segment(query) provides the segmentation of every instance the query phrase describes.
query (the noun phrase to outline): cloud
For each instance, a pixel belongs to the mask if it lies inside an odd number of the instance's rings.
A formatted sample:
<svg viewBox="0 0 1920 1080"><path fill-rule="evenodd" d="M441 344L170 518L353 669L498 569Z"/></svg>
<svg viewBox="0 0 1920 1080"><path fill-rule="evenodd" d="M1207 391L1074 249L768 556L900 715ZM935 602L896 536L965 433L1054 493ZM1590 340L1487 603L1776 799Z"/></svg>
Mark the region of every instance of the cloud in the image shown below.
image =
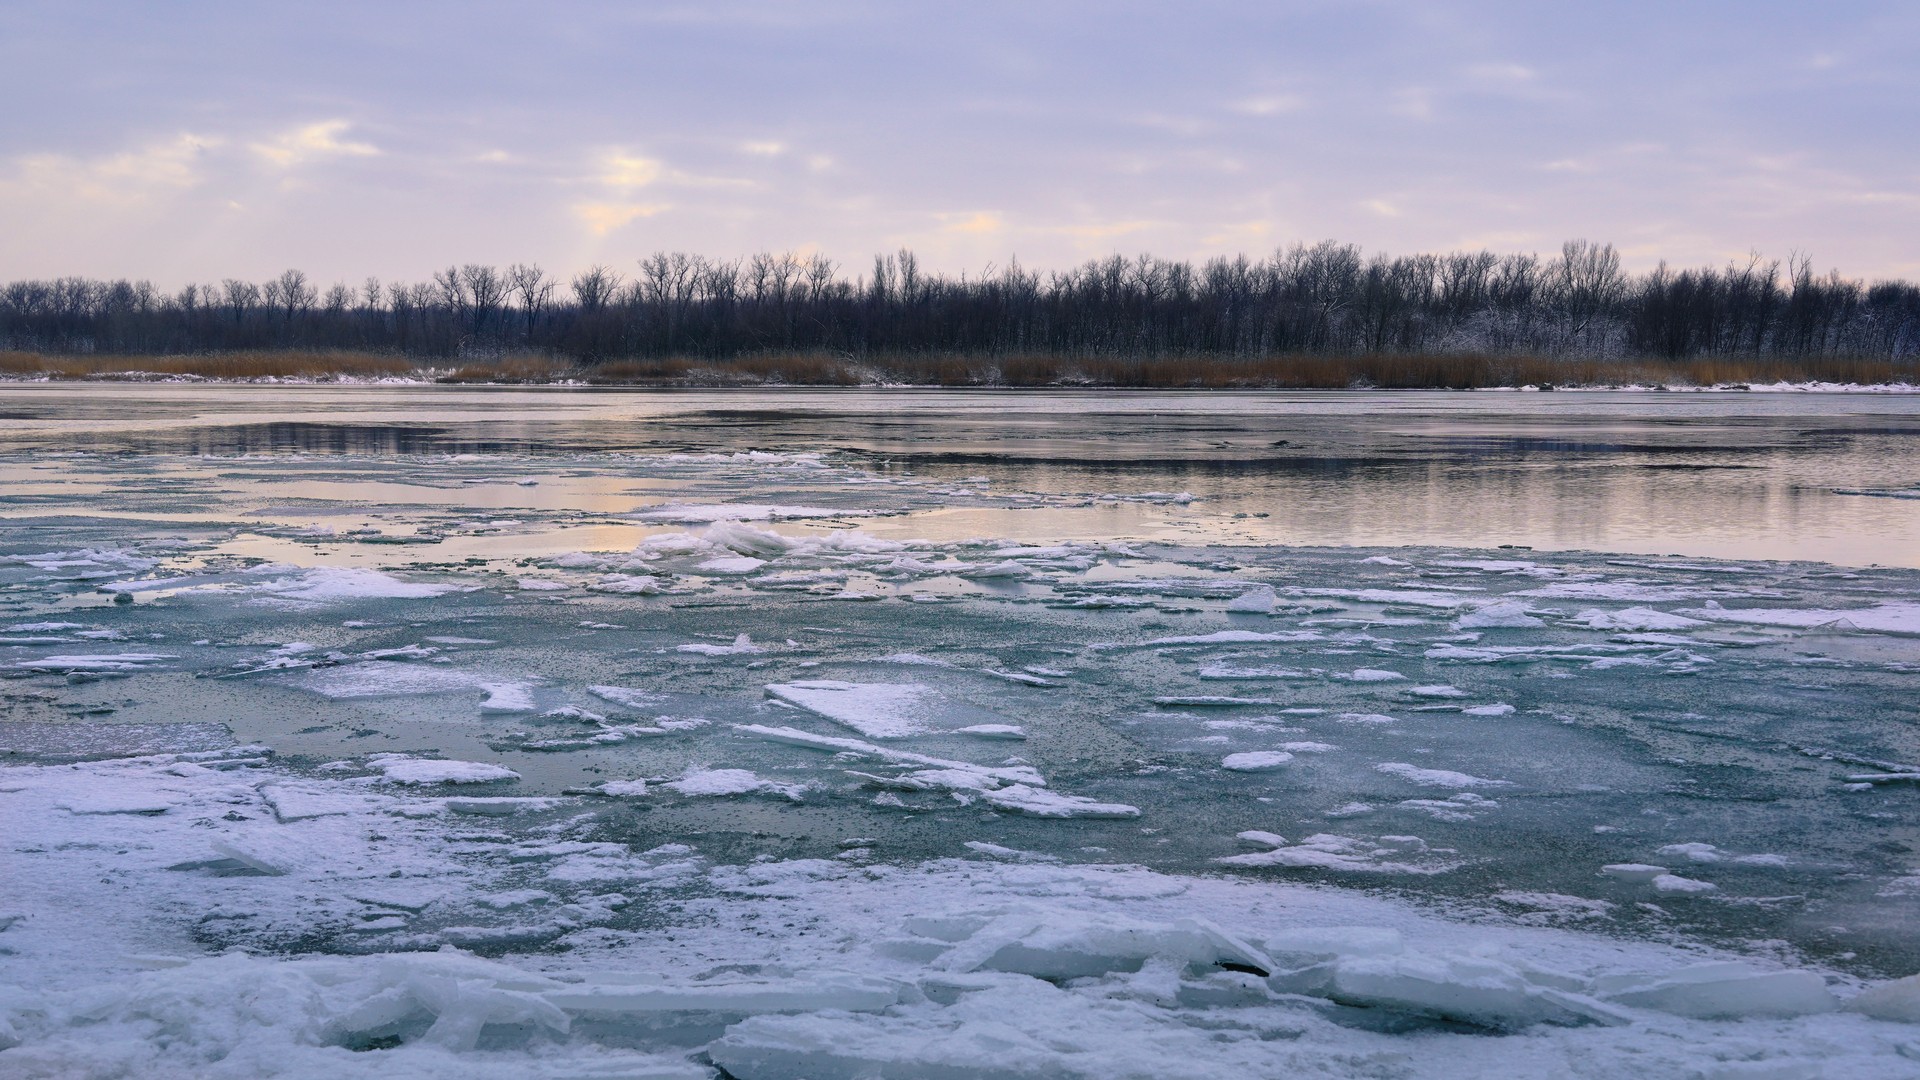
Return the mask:
<svg viewBox="0 0 1920 1080"><path fill-rule="evenodd" d="M620 194L657 184L682 187L700 188L753 187L753 181L737 178L699 175L670 167L660 159L619 151L612 151L603 156L601 172L589 179Z"/></svg>
<svg viewBox="0 0 1920 1080"><path fill-rule="evenodd" d="M754 156L775 157L784 154L788 148L784 143L777 141L749 141L740 144L739 149L741 153Z"/></svg>
<svg viewBox="0 0 1920 1080"><path fill-rule="evenodd" d="M1279 94L1262 96L1240 100L1229 106L1232 111L1245 115L1259 117L1272 116L1300 112L1306 107L1306 100L1302 96L1293 94Z"/></svg>
<svg viewBox="0 0 1920 1080"><path fill-rule="evenodd" d="M944 214L936 215L942 222L942 231L950 233L975 234L993 234L1004 230L1004 221L999 213L982 211L969 214Z"/></svg>
<svg viewBox="0 0 1920 1080"><path fill-rule="evenodd" d="M56 154L36 154L17 158L14 178L4 186L70 201L124 205L143 202L157 194L193 188L203 181L201 166L208 153L222 144L220 138L184 133L168 140L110 155L88 159Z"/></svg>
<svg viewBox="0 0 1920 1080"><path fill-rule="evenodd" d="M1469 76L1479 80L1491 82L1521 83L1530 82L1537 78L1537 71L1524 65L1512 63L1484 63L1470 66L1466 69Z"/></svg>
<svg viewBox="0 0 1920 1080"><path fill-rule="evenodd" d="M1083 241L1102 241L1154 228L1161 223L1142 220L1122 221L1071 226L1063 226L1050 230Z"/></svg>
<svg viewBox="0 0 1920 1080"><path fill-rule="evenodd" d="M1393 203L1383 199L1371 199L1363 201L1361 205L1372 213L1385 218L1399 218L1402 214L1401 209Z"/></svg>
<svg viewBox="0 0 1920 1080"><path fill-rule="evenodd" d="M1408 87L1395 92L1389 111L1399 115L1422 120L1430 119L1434 114L1434 96L1431 90L1423 87Z"/></svg>
<svg viewBox="0 0 1920 1080"><path fill-rule="evenodd" d="M619 203L594 202L577 204L573 208L573 213L597 235L604 235L624 227L636 220L653 216L672 208L667 204Z"/></svg>
<svg viewBox="0 0 1920 1080"><path fill-rule="evenodd" d="M1263 244L1269 241L1276 229L1276 223L1268 218L1220 225L1200 238L1203 243L1210 246L1227 246L1250 243Z"/></svg>
<svg viewBox="0 0 1920 1080"><path fill-rule="evenodd" d="M275 165L286 169L309 161L337 157L359 157L378 156L382 151L369 143L345 141L340 138L352 125L348 120L334 119L303 125L286 132L271 141L251 144L250 150Z"/></svg>
<svg viewBox="0 0 1920 1080"><path fill-rule="evenodd" d="M656 159L629 155L622 152L612 152L605 157L604 171L594 179L610 187L625 190L647 186L659 180L664 172L664 166Z"/></svg>

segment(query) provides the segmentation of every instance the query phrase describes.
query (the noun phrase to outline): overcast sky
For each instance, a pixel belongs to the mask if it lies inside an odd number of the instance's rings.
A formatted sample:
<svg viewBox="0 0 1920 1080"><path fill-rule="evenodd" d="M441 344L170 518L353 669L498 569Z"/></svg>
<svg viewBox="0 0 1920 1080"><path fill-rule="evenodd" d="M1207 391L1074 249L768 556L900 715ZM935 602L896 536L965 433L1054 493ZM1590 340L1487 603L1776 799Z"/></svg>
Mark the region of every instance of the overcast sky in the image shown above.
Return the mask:
<svg viewBox="0 0 1920 1080"><path fill-rule="evenodd" d="M7 0L0 24L0 276L147 277L164 286L300 267L322 281L424 277L447 263L535 261L563 275L600 261L629 271L635 258L663 248L731 257L759 250L822 251L857 274L876 252L909 245L937 269L975 273L1011 258L1042 269L1112 252L1198 258L1334 237L1372 250L1552 250L1572 236L1615 242L1633 268L1802 252L1853 277L1920 276L1920 2L1339 3L1278 0L1237 3L733 3L245 2L138 3Z"/></svg>

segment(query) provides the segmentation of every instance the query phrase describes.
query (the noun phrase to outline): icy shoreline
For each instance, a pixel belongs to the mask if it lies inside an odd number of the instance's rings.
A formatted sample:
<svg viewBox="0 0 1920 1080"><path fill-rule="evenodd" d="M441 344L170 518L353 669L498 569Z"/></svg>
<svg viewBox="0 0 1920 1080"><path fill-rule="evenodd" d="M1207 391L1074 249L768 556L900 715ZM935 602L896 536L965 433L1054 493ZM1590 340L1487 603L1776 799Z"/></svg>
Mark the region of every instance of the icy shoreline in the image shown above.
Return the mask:
<svg viewBox="0 0 1920 1080"><path fill-rule="evenodd" d="M1477 392L1649 393L1747 393L1920 394L1920 384L1899 382L1870 384L1815 382L1740 383L1707 385L1673 384L1479 386L1460 391L1431 388L1385 388L1358 386L1336 389L1266 385L1226 387L1191 387L1175 384L1147 387L1120 386L1094 382L1063 382L1039 386L908 383L881 380L824 384L723 379L677 378L646 381L598 383L582 378L485 380L448 378L456 369L424 369L419 376L256 377L228 378L132 371L97 374L78 379L40 375L0 374L0 385L63 385L92 383L231 386L422 387L446 385L474 388L567 388L605 390L672 390L679 389L760 391L789 389L920 390L1003 392L1055 392L1244 394L1273 392L1323 394L1355 392L1402 394Z"/></svg>
<svg viewBox="0 0 1920 1080"><path fill-rule="evenodd" d="M1127 865L1064 865L986 844L970 858L888 866L855 840L841 859L717 864L694 848L576 841L590 799L491 802L296 776L248 746L228 750L54 766L0 766L5 815L7 985L0 989L0 1063L12 1076L714 1076L708 1061L745 1080L797 1077L1204 1077L1222 1073L1452 1077L1573 1074L1604 1060L1608 1076L1910 1075L1920 1038L1920 978L1863 988L1848 977L1649 942L1437 915L1396 900L1339 889L1162 874ZM296 925L332 916L367 924L433 920L492 919L364 956L207 952L193 924L212 918ZM526 812L546 823L519 839L487 835ZM612 925L627 908L655 911L640 927Z"/></svg>

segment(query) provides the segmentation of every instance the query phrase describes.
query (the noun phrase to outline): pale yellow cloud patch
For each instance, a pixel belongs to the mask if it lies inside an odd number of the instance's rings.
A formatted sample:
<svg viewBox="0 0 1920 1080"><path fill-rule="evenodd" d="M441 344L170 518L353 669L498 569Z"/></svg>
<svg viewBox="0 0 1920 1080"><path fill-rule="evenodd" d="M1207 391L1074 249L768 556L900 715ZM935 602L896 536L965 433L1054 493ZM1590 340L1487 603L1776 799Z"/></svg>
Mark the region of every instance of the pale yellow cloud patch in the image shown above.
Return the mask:
<svg viewBox="0 0 1920 1080"><path fill-rule="evenodd" d="M379 155L381 151L370 143L347 140L341 137L353 126L348 120L334 119L309 124L290 130L269 141L251 144L249 149L275 166L286 168L314 160L337 157L366 157Z"/></svg>
<svg viewBox="0 0 1920 1080"><path fill-rule="evenodd" d="M969 214L940 214L935 216L942 222L942 232L981 235L999 233L1006 226L1000 213L983 211Z"/></svg>
<svg viewBox="0 0 1920 1080"><path fill-rule="evenodd" d="M1143 220L1128 221L1057 227L1053 231L1085 241L1098 241L1131 234L1152 228L1159 223Z"/></svg>
<svg viewBox="0 0 1920 1080"><path fill-rule="evenodd" d="M1276 223L1270 220L1261 219L1224 225L1202 237L1202 243L1211 247L1222 247L1236 244L1265 243L1272 238L1276 230Z"/></svg>
<svg viewBox="0 0 1920 1080"><path fill-rule="evenodd" d="M666 204L619 203L595 202L578 204L573 207L573 213L597 235L604 235L624 227L639 219L649 218L671 208Z"/></svg>
<svg viewBox="0 0 1920 1080"><path fill-rule="evenodd" d="M1379 216L1389 218L1397 218L1403 215L1401 208L1386 199L1370 199L1360 203L1364 208Z"/></svg>
<svg viewBox="0 0 1920 1080"><path fill-rule="evenodd" d="M775 157L783 154L788 150L787 146L783 142L767 140L769 141L750 141L740 144L739 149L742 153L754 156Z"/></svg>
<svg viewBox="0 0 1920 1080"><path fill-rule="evenodd" d="M664 165L658 160L619 152L607 154L602 173L596 177L598 181L612 187L624 190L646 186L659 180L664 172Z"/></svg>
<svg viewBox="0 0 1920 1080"><path fill-rule="evenodd" d="M203 182L199 166L208 152L222 144L219 138L183 133L171 139L136 149L89 160L54 154L36 154L17 159L13 176L1 186L69 202L125 206L143 202L161 192L191 188Z"/></svg>

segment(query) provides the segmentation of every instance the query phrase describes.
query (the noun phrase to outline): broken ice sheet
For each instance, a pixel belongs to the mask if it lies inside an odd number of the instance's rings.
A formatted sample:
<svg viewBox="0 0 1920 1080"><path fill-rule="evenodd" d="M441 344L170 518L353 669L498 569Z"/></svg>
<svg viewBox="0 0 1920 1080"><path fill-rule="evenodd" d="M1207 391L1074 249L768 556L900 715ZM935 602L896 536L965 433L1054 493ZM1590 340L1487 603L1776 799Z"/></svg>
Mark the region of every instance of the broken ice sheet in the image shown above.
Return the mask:
<svg viewBox="0 0 1920 1080"><path fill-rule="evenodd" d="M333 534L214 534L196 549L147 545L150 522L88 525L0 566L9 601L0 679L0 945L7 962L0 1063L32 1074L618 1076L853 1076L1563 1075L1632 1060L1652 1075L1902 1075L1913 1006L1915 867L1885 843L1915 828L1908 715L1920 663L1900 616L1917 591L1908 571L1527 553L1182 544L995 537L1008 513L967 516L1003 496L1033 523L1163 504L1200 523L1228 490L1185 505L1142 495L1189 479L1077 485L1071 500L837 453L565 451L442 458L190 462L194 478L277 506L303 469L345 492L395 481L452 501L511 496L514 505L343 511ZM361 576L284 563L287 543L323 562L350 543ZM633 508L736 508L673 523L624 516ZM119 671L18 663L89 655L124 658ZM774 507L862 513L860 531Z"/></svg>

